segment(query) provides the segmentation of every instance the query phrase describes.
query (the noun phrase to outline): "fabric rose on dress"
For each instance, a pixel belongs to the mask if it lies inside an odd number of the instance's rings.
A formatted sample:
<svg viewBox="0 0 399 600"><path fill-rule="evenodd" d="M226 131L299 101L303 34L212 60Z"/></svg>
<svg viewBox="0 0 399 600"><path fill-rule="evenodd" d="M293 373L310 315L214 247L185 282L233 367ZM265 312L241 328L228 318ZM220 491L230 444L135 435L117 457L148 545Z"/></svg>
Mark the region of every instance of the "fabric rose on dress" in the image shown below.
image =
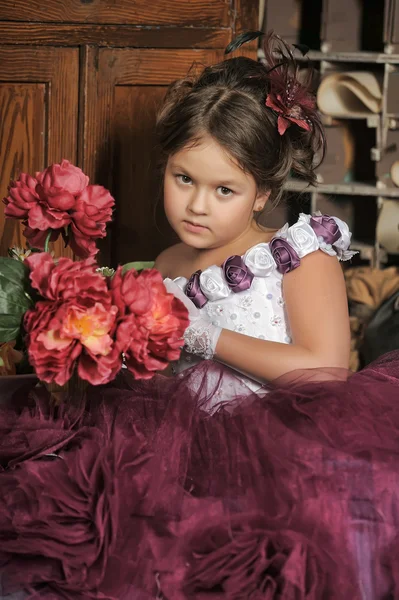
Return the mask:
<svg viewBox="0 0 399 600"><path fill-rule="evenodd" d="M224 279L222 269L214 264L200 274L200 285L203 292L209 300L214 301L226 298L230 295L230 291Z"/></svg>
<svg viewBox="0 0 399 600"><path fill-rule="evenodd" d="M200 309L207 303L208 299L204 294L201 289L200 282L200 277L201 271L196 271L190 278L187 284L185 289L185 293L192 301L197 308Z"/></svg>
<svg viewBox="0 0 399 600"><path fill-rule="evenodd" d="M236 293L250 289L254 276L253 274L243 260L240 255L234 255L226 259L222 266L225 278L229 287L232 292Z"/></svg>
<svg viewBox="0 0 399 600"><path fill-rule="evenodd" d="M248 515L243 514L211 525L201 522L194 534L186 536L180 568L175 568L171 574L161 578L161 588L168 598L168 591L176 591L176 598L201 598L207 596L220 600L258 600L262 599L273 600L292 598L299 600L312 600L323 597L328 591L324 562L328 560L327 556L322 555L323 551L315 548L301 533L288 530L270 530L263 515Z"/></svg>
<svg viewBox="0 0 399 600"><path fill-rule="evenodd" d="M111 335L116 324L118 309L112 302L112 298L104 278L95 271L96 267L93 258L80 262L74 262L67 258L60 258L57 265L48 253L34 253L24 261L31 270L30 277L32 286L39 292L43 299L36 302L35 307L27 311L24 318L24 324L27 335L27 346L30 361L38 376L42 381L64 385L71 377L76 364L79 377L95 385L105 383L113 379L121 367L121 356L117 352Z"/></svg>
<svg viewBox="0 0 399 600"><path fill-rule="evenodd" d="M319 242L315 233L311 226L303 222L299 221L287 229L286 238L285 238L295 250L299 258L301 258L310 253L319 249Z"/></svg>
<svg viewBox="0 0 399 600"><path fill-rule="evenodd" d="M296 268L300 265L300 259L298 255L292 246L284 239L280 237L274 237L271 241L269 246L272 254L277 266L278 271L284 275L285 274Z"/></svg>
<svg viewBox="0 0 399 600"><path fill-rule="evenodd" d="M341 233L337 224L335 220L331 217L327 215L315 215L310 218L310 224L318 237L322 237L327 244L334 245L339 238L341 237Z"/></svg>
<svg viewBox="0 0 399 600"><path fill-rule="evenodd" d="M134 514L138 510L148 484L149 474L144 471L151 455L142 435L132 425L129 438L118 431L110 445L96 429L86 432L78 447L63 453L63 457L50 461L37 460L26 462L17 469L3 474L0 495L0 529L2 533L1 555L4 560L2 564L2 591L7 594L23 587L35 597L62 598L66 600L86 600L90 598L122 598L132 581L144 528ZM135 538L134 547L128 542Z"/></svg>
<svg viewBox="0 0 399 600"><path fill-rule="evenodd" d="M133 373L136 379L149 379L158 371L166 368L170 361L178 360L184 343L182 339L184 332L189 325L188 312L183 303L172 294L168 293L163 282L160 273L154 269L144 270L139 274L133 268L122 275L122 267L119 267L111 281L111 288L113 303L119 308L119 319L116 334L116 345L124 355L127 368Z"/></svg>
<svg viewBox="0 0 399 600"><path fill-rule="evenodd" d="M254 276L265 277L269 276L276 268L276 264L269 248L269 245L265 243L261 243L248 250L244 256L244 262L246 265L254 275Z"/></svg>
<svg viewBox="0 0 399 600"><path fill-rule="evenodd" d="M343 221L337 217L332 217L337 224L340 230L341 236L334 244L334 249L336 250L339 260L345 261L350 259L358 253L357 251L350 251L349 249L351 241L352 234L349 229L348 225Z"/></svg>
<svg viewBox="0 0 399 600"><path fill-rule="evenodd" d="M173 282L184 292L185 289L188 282L187 278L181 276L174 279Z"/></svg>

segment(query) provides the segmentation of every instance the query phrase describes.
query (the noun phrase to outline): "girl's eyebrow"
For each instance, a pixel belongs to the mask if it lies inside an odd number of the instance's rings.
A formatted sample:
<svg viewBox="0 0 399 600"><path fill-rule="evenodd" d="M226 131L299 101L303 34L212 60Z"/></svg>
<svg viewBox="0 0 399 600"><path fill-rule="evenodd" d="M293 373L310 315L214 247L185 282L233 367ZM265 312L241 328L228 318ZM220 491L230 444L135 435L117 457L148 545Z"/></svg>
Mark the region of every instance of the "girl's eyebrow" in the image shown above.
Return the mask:
<svg viewBox="0 0 399 600"><path fill-rule="evenodd" d="M175 170L179 170L181 171L188 172L186 168L185 168L180 165L174 163L170 163L171 168Z"/></svg>
<svg viewBox="0 0 399 600"><path fill-rule="evenodd" d="M238 181L230 180L218 180L214 182L215 187L216 186L227 187L231 186L236 188L240 187L240 183ZM181 171L191 178L192 178L188 170L184 167L178 164L172 163L171 161L170 166L172 170Z"/></svg>

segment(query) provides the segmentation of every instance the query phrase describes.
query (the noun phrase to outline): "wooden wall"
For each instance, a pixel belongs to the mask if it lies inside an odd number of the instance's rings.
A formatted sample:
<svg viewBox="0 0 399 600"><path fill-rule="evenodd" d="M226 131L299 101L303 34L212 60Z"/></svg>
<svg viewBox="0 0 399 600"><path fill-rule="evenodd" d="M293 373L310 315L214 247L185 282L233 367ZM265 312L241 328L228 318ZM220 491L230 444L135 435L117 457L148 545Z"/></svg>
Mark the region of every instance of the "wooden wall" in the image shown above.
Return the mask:
<svg viewBox="0 0 399 600"><path fill-rule="evenodd" d="M132 260L152 259L172 241L172 233L163 219L160 203L160 183L157 177L154 131L155 112L170 82L185 75L193 63L212 64L222 59L225 46L241 29L257 29L258 0L138 0L63 0L18 0L2 0L0 4L0 195L6 195L8 182L23 171L32 173L64 158L81 166L93 182L108 186L117 200L115 218L106 241L102 246L101 262L114 265ZM10 245L25 245L19 226L0 212L0 254L4 255ZM256 46L252 45L244 51L256 58ZM59 242L55 249L58 255L66 252Z"/></svg>

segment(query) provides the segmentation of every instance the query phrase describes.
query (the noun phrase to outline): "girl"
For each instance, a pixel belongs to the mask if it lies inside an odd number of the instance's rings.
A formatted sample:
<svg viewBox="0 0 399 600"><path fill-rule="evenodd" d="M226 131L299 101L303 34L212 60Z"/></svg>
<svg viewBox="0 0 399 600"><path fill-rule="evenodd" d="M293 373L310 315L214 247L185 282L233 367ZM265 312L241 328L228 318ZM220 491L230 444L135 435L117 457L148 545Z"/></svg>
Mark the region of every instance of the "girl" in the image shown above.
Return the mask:
<svg viewBox="0 0 399 600"><path fill-rule="evenodd" d="M266 66L240 56L205 69L198 78L181 81L172 86L158 119L158 132L165 159L164 198L166 215L182 242L159 255L155 266L163 273L168 290L185 302L191 323L184 335L184 352L171 379L160 375L148 382L131 382L125 374L109 388L89 390L84 398L71 398L55 416L39 391L29 411L5 410L0 421L2 430L0 489L0 583L5 593L26 590L35 598L196 599L240 600L305 599L379 600L399 597L398 564L398 476L399 390L397 353L348 378L349 332L345 288L339 261L350 258L350 233L345 223L331 216L301 214L296 224L272 232L257 222L267 203L278 203L290 172L314 184L314 158L323 148L323 135L309 90L299 80L290 49L272 35L266 41Z"/></svg>

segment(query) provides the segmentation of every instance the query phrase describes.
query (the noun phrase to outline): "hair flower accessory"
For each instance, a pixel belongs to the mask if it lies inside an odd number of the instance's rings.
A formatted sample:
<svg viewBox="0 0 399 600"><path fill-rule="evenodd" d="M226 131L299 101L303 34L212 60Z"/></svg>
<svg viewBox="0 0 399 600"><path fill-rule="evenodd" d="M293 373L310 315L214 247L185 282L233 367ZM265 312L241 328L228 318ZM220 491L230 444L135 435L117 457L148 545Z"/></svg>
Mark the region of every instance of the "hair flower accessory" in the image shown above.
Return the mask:
<svg viewBox="0 0 399 600"><path fill-rule="evenodd" d="M287 129L291 124L295 124L308 132L311 128L311 121L306 115L306 110L313 111L315 107L315 103L304 87L298 81L289 80L286 89L279 93L270 92L266 99L266 106L270 108L279 115L277 122L279 135L283 135ZM273 80L272 73L270 73L271 85L271 90L273 90Z"/></svg>
<svg viewBox="0 0 399 600"><path fill-rule="evenodd" d="M264 44L265 57L263 62L267 68L266 74L268 93L264 104L278 115L277 123L279 135L283 135L293 123L304 130L320 129L320 122L316 110L316 102L311 92L312 84L312 73L311 69L299 71L299 67L291 49L282 39L271 33L267 37ZM296 46L304 56L307 52L307 48L303 46Z"/></svg>

